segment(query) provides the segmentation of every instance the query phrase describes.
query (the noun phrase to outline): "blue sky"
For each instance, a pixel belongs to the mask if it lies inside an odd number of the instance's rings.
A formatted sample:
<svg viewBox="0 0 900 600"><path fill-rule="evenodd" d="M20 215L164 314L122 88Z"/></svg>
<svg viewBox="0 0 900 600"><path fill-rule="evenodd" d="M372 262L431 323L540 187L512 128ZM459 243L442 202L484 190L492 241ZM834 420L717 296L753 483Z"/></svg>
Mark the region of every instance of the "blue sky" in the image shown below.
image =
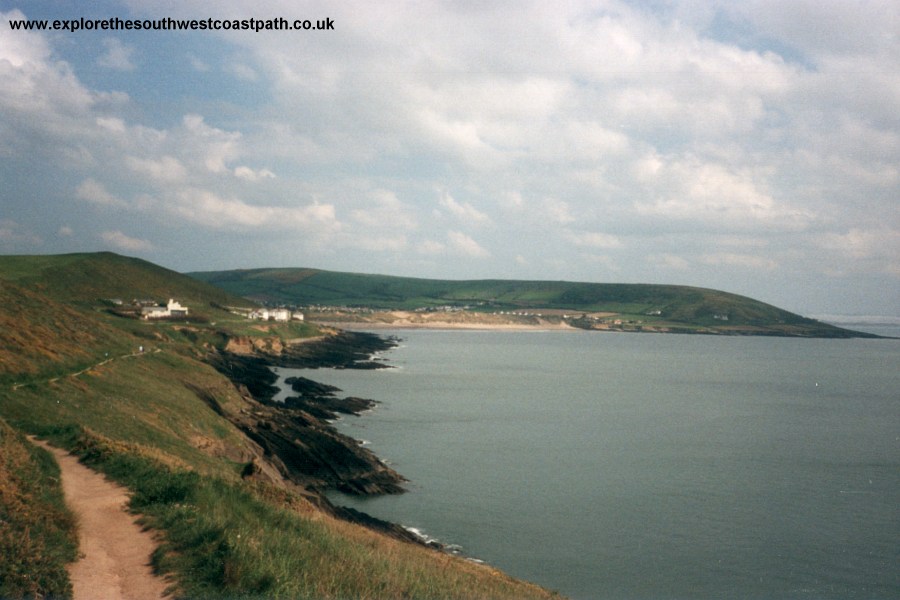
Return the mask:
<svg viewBox="0 0 900 600"><path fill-rule="evenodd" d="M805 314L900 314L900 4L891 0L860 2L837 0L481 2L451 1L381 2L109 1L76 7L71 3L0 0L0 253L21 254L114 250L182 271L273 266L294 266L438 278L509 278L690 284L748 295ZM12 32L9 18L81 18L239 18L334 19L333 32Z"/></svg>

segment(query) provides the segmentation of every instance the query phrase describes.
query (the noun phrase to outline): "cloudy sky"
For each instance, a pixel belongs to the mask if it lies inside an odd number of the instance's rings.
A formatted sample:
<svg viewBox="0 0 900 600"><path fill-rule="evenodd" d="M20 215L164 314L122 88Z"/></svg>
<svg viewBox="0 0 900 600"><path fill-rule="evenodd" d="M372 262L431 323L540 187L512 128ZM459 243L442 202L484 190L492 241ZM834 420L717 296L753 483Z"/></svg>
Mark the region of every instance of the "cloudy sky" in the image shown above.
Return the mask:
<svg viewBox="0 0 900 600"><path fill-rule="evenodd" d="M900 314L900 4L894 0L684 0L516 2L415 0L410 2L180 1L110 0L88 3L0 0L0 254L25 254L112 250L183 271L272 266L294 266L438 278L510 278L691 284L744 294L805 314ZM334 30L249 32L11 31L9 19L75 19L80 17L133 19L188 18L333 19Z"/></svg>

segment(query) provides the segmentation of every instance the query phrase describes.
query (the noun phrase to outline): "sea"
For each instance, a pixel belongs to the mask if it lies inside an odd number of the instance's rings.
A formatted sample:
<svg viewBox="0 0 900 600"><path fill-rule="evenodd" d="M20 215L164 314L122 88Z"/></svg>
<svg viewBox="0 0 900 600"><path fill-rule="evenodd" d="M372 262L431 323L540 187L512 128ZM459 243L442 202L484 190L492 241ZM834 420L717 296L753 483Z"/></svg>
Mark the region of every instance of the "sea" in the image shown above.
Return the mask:
<svg viewBox="0 0 900 600"><path fill-rule="evenodd" d="M900 599L900 339L814 339L549 331L378 330L401 339L398 346L377 357L393 368L375 371L278 369L283 377L299 374L340 387L345 394L378 400L376 409L337 421L337 429L357 439L408 479L407 494L363 499L334 493L331 500L400 524L461 554L575 599Z"/></svg>

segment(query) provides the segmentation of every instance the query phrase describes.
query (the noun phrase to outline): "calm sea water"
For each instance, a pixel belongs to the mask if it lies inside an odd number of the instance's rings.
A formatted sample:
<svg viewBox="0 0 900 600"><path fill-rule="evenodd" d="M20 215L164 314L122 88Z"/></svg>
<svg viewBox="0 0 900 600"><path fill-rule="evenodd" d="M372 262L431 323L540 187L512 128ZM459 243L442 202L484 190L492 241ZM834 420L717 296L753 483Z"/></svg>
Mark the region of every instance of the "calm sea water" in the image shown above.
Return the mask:
<svg viewBox="0 0 900 600"><path fill-rule="evenodd" d="M900 340L815 340L570 332L414 331L390 332L403 338L401 346L383 355L396 369L381 371L304 371L306 376L382 402L373 412L339 421L339 429L360 440L411 480L409 494L363 500L335 496L338 502L417 529L476 558L574 598L900 598Z"/></svg>

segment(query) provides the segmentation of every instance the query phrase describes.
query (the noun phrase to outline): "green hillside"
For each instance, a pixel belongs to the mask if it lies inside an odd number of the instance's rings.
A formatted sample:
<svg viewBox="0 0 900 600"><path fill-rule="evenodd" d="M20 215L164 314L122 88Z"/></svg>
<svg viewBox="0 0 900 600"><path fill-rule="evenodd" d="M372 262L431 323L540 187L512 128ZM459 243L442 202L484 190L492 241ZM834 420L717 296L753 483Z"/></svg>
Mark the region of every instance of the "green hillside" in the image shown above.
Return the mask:
<svg viewBox="0 0 900 600"><path fill-rule="evenodd" d="M261 302L307 306L320 305L412 310L448 306L465 307L468 311L487 312L549 309L589 313L613 313L646 331L657 331L846 337L866 335L825 324L746 297L711 289L671 285L599 283L554 281L480 280L462 281L424 279L336 272L300 268L294 269L281 268L189 273L197 279L215 285L235 294Z"/></svg>
<svg viewBox="0 0 900 600"><path fill-rule="evenodd" d="M49 454L33 446L23 434L36 435L78 454L85 463L131 489L130 507L162 543L152 557L153 568L167 577L176 598L445 598L475 596L485 598L550 598L556 595L492 569L409 541L388 524L371 522L331 506L322 492L344 484L372 494L400 478L352 439L341 436L324 417L316 417L301 405L271 403L266 396L272 374L266 365L283 363L297 347L295 359L310 359L321 345L328 356L355 353L340 343L357 338L298 322L262 323L225 309L252 303L204 283L137 259L104 253L55 256L0 256L0 597L71 597L66 564L75 558L73 517L62 507L58 473ZM190 308L190 318L145 320L117 308L112 299L165 299L172 296Z"/></svg>
<svg viewBox="0 0 900 600"><path fill-rule="evenodd" d="M101 299L117 298L122 300L143 299L163 300L173 297L194 305L207 306L211 304L245 306L254 304L245 299L228 293L220 288L202 284L195 279L137 258L127 257L108 252L40 256L0 256L0 279L15 284L37 288L46 296L69 303L86 304Z"/></svg>
<svg viewBox="0 0 900 600"><path fill-rule="evenodd" d="M164 335L158 324L140 323L111 315L115 300L126 306L136 299L152 302L163 302L174 297L191 308L191 322L226 320L232 317L222 306L253 306L253 302L197 280L142 260L108 253L33 256L0 256L0 351L0 379L16 374L62 371L91 363L111 353L122 352Z"/></svg>

